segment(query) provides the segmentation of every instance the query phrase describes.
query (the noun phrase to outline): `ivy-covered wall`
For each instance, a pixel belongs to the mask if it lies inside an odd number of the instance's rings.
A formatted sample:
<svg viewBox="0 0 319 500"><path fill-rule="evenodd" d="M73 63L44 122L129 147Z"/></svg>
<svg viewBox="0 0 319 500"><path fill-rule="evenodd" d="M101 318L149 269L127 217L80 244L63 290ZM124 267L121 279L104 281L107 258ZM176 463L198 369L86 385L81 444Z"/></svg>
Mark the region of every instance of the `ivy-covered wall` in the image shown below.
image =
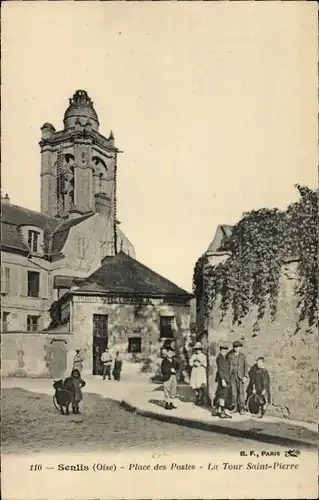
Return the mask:
<svg viewBox="0 0 319 500"><path fill-rule="evenodd" d="M239 337L245 338L245 348L251 364L257 356L265 355L271 374L275 404L286 406L292 418L317 419L316 404L318 353L317 347L318 315L318 191L297 185L300 199L283 210L263 208L246 213L232 229L231 235L222 242L217 252L204 254L197 262L194 271L193 283L197 304L197 326L199 335L207 328L214 359L215 353L213 343L223 338L231 341Z"/></svg>

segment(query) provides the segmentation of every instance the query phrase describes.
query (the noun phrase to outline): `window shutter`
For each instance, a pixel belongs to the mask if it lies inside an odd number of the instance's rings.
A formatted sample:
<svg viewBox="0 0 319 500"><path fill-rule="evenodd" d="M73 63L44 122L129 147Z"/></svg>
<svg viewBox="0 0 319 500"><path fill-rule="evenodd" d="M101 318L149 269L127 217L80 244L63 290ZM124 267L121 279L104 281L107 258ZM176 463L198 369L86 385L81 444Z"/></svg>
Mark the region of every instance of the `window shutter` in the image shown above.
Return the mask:
<svg viewBox="0 0 319 500"><path fill-rule="evenodd" d="M82 259L85 257L86 249L88 243L86 238L78 236L76 241L77 251L76 249L77 254L77 258Z"/></svg>
<svg viewBox="0 0 319 500"><path fill-rule="evenodd" d="M41 285L40 293L40 297L46 299L48 298L49 290L48 277L49 279L48 272L45 272L45 271L41 273L40 280L40 287Z"/></svg>
<svg viewBox="0 0 319 500"><path fill-rule="evenodd" d="M10 291L11 277L10 268L6 267L1 267L1 291L8 294Z"/></svg>
<svg viewBox="0 0 319 500"><path fill-rule="evenodd" d="M20 284L21 282L20 288L21 286L20 293L23 296L27 296L28 294L28 270L24 268L22 268L21 271L21 279Z"/></svg>
<svg viewBox="0 0 319 500"><path fill-rule="evenodd" d="M17 266L15 266L11 268L5 268L5 276L6 290L9 295L14 296L18 295L18 290L19 282L17 273L18 269Z"/></svg>
<svg viewBox="0 0 319 500"><path fill-rule="evenodd" d="M82 239L81 237L77 237L77 258L82 258Z"/></svg>

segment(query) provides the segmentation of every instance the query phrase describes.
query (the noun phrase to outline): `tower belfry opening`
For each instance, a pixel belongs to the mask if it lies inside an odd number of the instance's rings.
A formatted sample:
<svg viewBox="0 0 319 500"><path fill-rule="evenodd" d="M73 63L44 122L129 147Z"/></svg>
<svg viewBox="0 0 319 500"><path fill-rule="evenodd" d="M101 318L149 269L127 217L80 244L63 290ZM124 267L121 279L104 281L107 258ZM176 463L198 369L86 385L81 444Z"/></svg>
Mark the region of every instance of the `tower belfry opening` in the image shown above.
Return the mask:
<svg viewBox="0 0 319 500"><path fill-rule="evenodd" d="M99 120L91 98L85 90L77 90L69 100L69 105L64 114L64 128L57 132L51 123L45 123L41 129L42 133L42 138L40 142L41 154L41 211L55 217L68 217L72 215L80 215L90 212L98 211L109 217L115 218L116 182L117 149L114 144L114 137L112 132L108 138L99 133Z"/></svg>

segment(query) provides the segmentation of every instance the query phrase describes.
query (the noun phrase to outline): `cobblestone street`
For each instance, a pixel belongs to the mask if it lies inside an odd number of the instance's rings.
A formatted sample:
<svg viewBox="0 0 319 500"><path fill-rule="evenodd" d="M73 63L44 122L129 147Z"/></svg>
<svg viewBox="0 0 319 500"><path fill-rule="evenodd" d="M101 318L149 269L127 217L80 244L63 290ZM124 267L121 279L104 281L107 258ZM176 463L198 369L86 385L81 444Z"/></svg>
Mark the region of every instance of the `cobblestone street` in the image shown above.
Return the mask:
<svg viewBox="0 0 319 500"><path fill-rule="evenodd" d="M86 394L82 416L61 416L53 406L52 397L27 391L19 388L2 390L2 415L4 423L2 434L2 449L4 453L44 452L49 450L70 451L98 451L149 450L180 450L191 447L192 451L203 449L232 449L263 448L278 450L278 446L264 445L245 439L241 439L199 430L191 429L177 425L159 422L128 412L120 406L118 402L108 399L104 399L94 394Z"/></svg>

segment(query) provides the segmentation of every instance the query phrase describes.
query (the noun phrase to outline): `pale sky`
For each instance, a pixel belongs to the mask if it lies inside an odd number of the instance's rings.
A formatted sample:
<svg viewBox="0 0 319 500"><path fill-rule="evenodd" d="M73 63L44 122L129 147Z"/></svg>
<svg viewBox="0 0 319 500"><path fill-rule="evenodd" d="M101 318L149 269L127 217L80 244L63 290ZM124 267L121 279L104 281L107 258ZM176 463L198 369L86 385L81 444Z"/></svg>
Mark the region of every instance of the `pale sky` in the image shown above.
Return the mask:
<svg viewBox="0 0 319 500"><path fill-rule="evenodd" d="M60 130L68 100L78 88L87 90L94 103L100 122L100 132L107 136L113 130L117 147L125 152L118 159L118 216L122 223L121 227L135 247L137 259L190 292L194 264L213 238L218 224L235 224L243 212L267 206L282 208L298 198L294 183L317 186L317 125L317 8L315 2L227 2L223 3L199 2L146 3L106 2L7 2L2 7L2 192L9 193L12 203L40 210L40 127L47 121Z"/></svg>

